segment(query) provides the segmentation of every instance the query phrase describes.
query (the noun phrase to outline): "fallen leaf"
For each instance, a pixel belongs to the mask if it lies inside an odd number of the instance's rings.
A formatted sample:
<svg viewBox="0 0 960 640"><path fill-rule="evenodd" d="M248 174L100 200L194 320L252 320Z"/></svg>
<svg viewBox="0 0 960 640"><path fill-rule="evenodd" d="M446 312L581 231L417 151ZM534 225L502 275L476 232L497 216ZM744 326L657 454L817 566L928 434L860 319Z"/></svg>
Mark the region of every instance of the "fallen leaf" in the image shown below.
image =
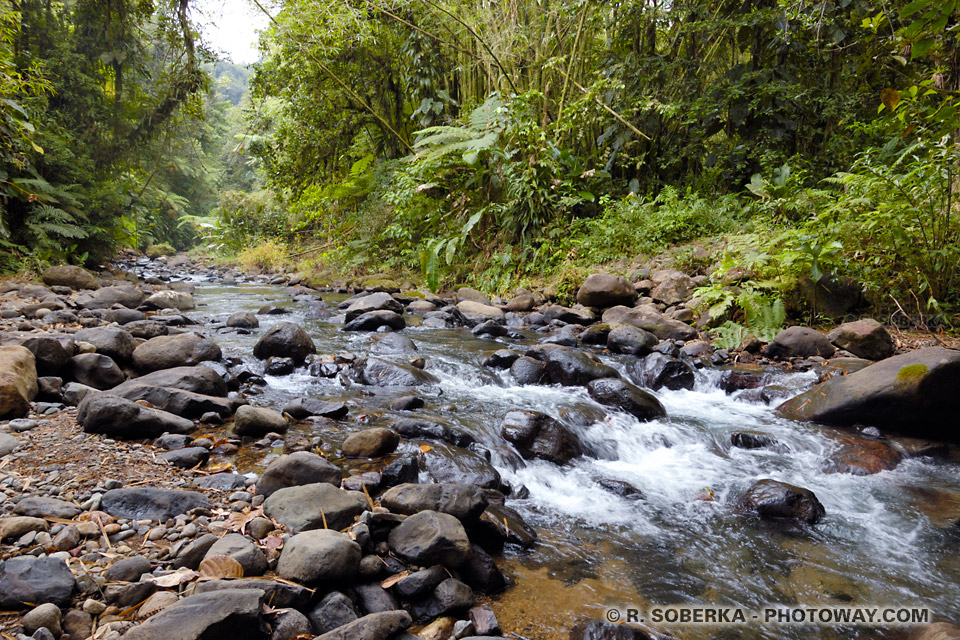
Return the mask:
<svg viewBox="0 0 960 640"><path fill-rule="evenodd" d="M426 453L432 450L432 447L429 445L421 445L419 450L423 453Z"/></svg>
<svg viewBox="0 0 960 640"><path fill-rule="evenodd" d="M172 573L152 579L160 587L165 588L169 588L178 586L196 579L200 575L195 571L186 568L181 568Z"/></svg>
<svg viewBox="0 0 960 640"><path fill-rule="evenodd" d="M235 559L231 557L223 555L214 555L203 559L199 566L199 574L202 579L243 578L243 566Z"/></svg>
<svg viewBox="0 0 960 640"><path fill-rule="evenodd" d="M387 589L394 585L401 580L409 575L409 571L403 571L387 578L380 583L381 588Z"/></svg>
<svg viewBox="0 0 960 640"><path fill-rule="evenodd" d="M224 463L220 463L208 466L207 469L211 474L219 473L227 471L233 468L234 464L230 462L226 462Z"/></svg>
<svg viewBox="0 0 960 640"><path fill-rule="evenodd" d="M278 535L268 535L263 542L263 546L268 549L279 549L283 548L284 541L282 536Z"/></svg>

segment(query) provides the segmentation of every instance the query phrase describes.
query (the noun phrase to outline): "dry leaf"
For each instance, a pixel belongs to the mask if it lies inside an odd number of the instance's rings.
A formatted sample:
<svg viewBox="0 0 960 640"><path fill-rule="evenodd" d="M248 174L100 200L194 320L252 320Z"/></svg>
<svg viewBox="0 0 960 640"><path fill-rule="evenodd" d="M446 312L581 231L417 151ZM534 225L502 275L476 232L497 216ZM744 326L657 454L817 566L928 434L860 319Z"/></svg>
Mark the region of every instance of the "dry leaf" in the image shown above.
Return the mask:
<svg viewBox="0 0 960 640"><path fill-rule="evenodd" d="M393 575L384 580L380 584L381 588L387 589L394 585L401 580L409 575L409 571L404 571Z"/></svg>
<svg viewBox="0 0 960 640"><path fill-rule="evenodd" d="M233 468L234 464L230 462L226 462L224 463L220 463L208 466L206 470L212 474L224 472L229 470Z"/></svg>
<svg viewBox="0 0 960 640"><path fill-rule="evenodd" d="M166 575L152 579L160 587L165 588L169 588L178 586L196 579L200 575L195 571L185 568L181 568L174 572Z"/></svg>
<svg viewBox="0 0 960 640"><path fill-rule="evenodd" d="M228 528L239 533L243 533L247 524L256 518L263 516L263 507L261 506L244 513L231 512L227 517L228 521Z"/></svg>
<svg viewBox="0 0 960 640"><path fill-rule="evenodd" d="M423 453L426 453L432 450L432 447L429 445L421 445L419 450Z"/></svg>
<svg viewBox="0 0 960 640"><path fill-rule="evenodd" d="M243 578L243 567L237 560L231 557L223 555L215 555L203 559L199 566L199 574L202 579L239 578Z"/></svg>
<svg viewBox="0 0 960 640"><path fill-rule="evenodd" d="M77 517L77 521L84 522L94 522L101 525L110 523L112 520L111 516L105 512L101 511L88 511L82 513Z"/></svg>
<svg viewBox="0 0 960 640"><path fill-rule="evenodd" d="M278 535L268 535L263 542L263 546L267 549L271 549L278 550L282 548L284 543L282 536Z"/></svg>

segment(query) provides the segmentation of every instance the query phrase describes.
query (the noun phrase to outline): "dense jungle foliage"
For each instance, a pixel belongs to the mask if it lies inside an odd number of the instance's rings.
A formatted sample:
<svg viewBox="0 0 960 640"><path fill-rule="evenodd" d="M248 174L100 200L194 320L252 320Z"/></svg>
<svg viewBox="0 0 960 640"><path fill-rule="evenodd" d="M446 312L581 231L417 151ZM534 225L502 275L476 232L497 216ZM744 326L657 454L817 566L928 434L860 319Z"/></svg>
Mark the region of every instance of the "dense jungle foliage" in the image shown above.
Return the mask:
<svg viewBox="0 0 960 640"><path fill-rule="evenodd" d="M495 292L552 281L561 297L595 263L621 272L665 252L686 271L740 268L740 287L717 285L701 293L720 318L732 308L765 318L785 300L793 313L818 311L794 304L803 285L852 277L875 308L929 314L948 321L960 307L960 222L957 202L960 1L631 0L464 2L445 0L278 1L259 5L271 21L260 42L263 59L251 70L215 64L192 33L188 0L71 0L61 3L24 0L3 11L0 59L0 183L6 268L59 259L94 259L118 245L187 247L199 236L203 245L261 268L296 266L329 277L381 272L422 279L432 288L465 281Z"/></svg>

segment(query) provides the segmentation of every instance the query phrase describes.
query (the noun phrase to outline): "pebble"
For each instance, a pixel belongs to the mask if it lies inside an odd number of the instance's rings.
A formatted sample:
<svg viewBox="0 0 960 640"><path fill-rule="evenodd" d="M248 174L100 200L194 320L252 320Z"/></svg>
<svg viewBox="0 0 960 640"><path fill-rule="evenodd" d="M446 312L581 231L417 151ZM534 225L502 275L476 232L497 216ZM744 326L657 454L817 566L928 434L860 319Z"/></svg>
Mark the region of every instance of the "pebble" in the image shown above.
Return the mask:
<svg viewBox="0 0 960 640"><path fill-rule="evenodd" d="M37 421L21 418L12 420L8 424L9 429L19 433L38 428L39 424Z"/></svg>

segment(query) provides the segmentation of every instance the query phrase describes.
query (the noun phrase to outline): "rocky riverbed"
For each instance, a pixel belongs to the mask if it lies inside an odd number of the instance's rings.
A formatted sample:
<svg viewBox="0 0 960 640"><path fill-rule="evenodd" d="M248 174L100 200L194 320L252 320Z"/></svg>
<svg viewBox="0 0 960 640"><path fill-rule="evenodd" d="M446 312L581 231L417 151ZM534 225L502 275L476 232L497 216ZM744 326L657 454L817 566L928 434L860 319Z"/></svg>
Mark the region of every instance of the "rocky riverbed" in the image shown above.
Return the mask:
<svg viewBox="0 0 960 640"><path fill-rule="evenodd" d="M930 564L950 563L960 505L954 446L960 353L940 345L908 349L875 320L848 323L827 334L792 326L767 345L750 340L729 353L703 339L690 300L694 281L679 272L657 272L635 282L600 273L587 278L573 307L558 306L529 291L503 301L463 288L447 299L372 282L365 290L317 291L290 276L254 276L186 261L131 259L97 275L74 267L52 268L37 282L9 282L0 289L0 560L0 632L14 638L422 638L580 638L715 637L717 630L617 626L601 621L605 606L702 602L869 603L871 597L903 597L933 608L939 626L845 631L801 629L796 637L957 637L960 567L948 568L942 579L926 575ZM892 537L912 519L914 574L895 556L870 566L842 568L843 548L868 531ZM919 493L883 507L869 501L893 483ZM727 569L698 568L704 556L684 546L697 538ZM777 628L751 630L745 637L789 637ZM754 558L736 560L738 544Z"/></svg>

